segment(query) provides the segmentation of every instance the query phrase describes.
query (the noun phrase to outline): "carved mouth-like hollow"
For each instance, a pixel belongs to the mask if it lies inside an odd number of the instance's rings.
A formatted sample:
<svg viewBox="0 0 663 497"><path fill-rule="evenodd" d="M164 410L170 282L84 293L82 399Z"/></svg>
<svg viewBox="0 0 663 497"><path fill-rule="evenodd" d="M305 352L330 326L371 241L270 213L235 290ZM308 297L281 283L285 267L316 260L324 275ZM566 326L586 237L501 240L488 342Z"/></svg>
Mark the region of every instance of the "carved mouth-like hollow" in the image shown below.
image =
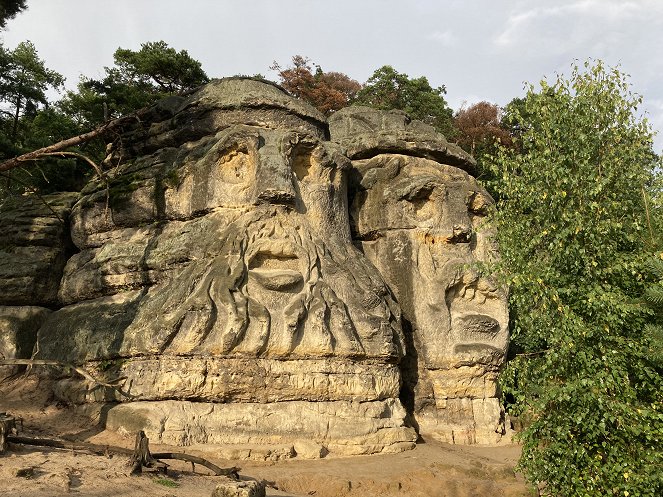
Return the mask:
<svg viewBox="0 0 663 497"><path fill-rule="evenodd" d="M258 268L254 269L250 269L249 273L260 285L269 290L280 291L286 290L296 286L303 282L303 277L301 273L297 271L289 269L279 269Z"/></svg>
<svg viewBox="0 0 663 497"><path fill-rule="evenodd" d="M272 240L259 248L251 257L248 264L249 276L258 284L266 289L276 291L294 291L303 284L303 277L300 266L300 260L296 253L296 248L289 242L281 240Z"/></svg>

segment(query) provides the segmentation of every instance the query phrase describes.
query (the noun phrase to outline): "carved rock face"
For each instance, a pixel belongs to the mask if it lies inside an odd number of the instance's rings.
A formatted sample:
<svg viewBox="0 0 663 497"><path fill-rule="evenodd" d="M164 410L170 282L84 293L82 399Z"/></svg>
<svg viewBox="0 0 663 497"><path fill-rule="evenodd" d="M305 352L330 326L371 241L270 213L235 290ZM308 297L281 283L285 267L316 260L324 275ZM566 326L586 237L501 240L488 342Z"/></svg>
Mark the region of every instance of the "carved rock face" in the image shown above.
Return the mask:
<svg viewBox="0 0 663 497"><path fill-rule="evenodd" d="M476 364L499 365L505 356L508 336L505 294L490 280L479 276L473 264L487 259L490 249L481 225L486 209L492 202L485 191L463 170L426 159L394 154L389 154L353 162L362 179L354 196L352 208L356 223L356 238L362 241L363 250L374 260L393 288L406 316L418 331L422 347L420 354L426 366L431 369L449 368Z"/></svg>
<svg viewBox="0 0 663 497"><path fill-rule="evenodd" d="M30 276L24 300L0 302L0 316L27 316L20 305L56 302L54 312L41 315L35 357L81 364L101 378L127 378L121 393L78 378L60 378L55 394L72 403L118 401L107 415L108 427L130 431L143 428L152 440L188 445L202 443L282 444L304 439L335 453L356 454L411 449L417 436L413 426L444 440L467 443L497 441L503 428L496 389L497 374L505 355L508 336L506 296L492 281L476 272L473 263L489 261L492 248L481 222L493 201L470 175L474 160L423 123L411 122L403 112L384 112L358 107L341 110L327 121L311 107L288 96L276 86L252 80L232 78L208 84L187 97L171 97L158 103L113 144L104 162L110 181L93 180L85 187L69 214L69 238L60 227L45 245L57 247L59 238L70 239L76 249L57 253L66 264L58 287L59 271L49 277L20 270L12 282ZM48 299L36 301L30 296L45 280L49 285Z"/></svg>
<svg viewBox="0 0 663 497"><path fill-rule="evenodd" d="M419 123L411 123L401 112L382 113L363 108L351 108L340 110L330 120L332 139L348 147L350 156L354 158L350 208L353 236L369 259L376 265L395 295L402 309L405 329L413 332L402 368L405 378L404 398L412 397L410 402L420 428L448 441L497 441L502 431L496 381L499 368L505 359L508 341L508 315L506 295L491 279L478 274L476 264L490 261L492 249L483 220L493 200L462 167L473 171L474 163L432 130ZM492 419L488 428L476 425L487 409Z"/></svg>
<svg viewBox="0 0 663 497"><path fill-rule="evenodd" d="M126 133L119 150L111 150L107 163L121 158L107 203L104 184L90 184L72 212L72 238L81 251L68 261L59 291L60 300L67 305L52 314L39 332L39 357L103 365L109 372L127 377L125 392L133 402L121 410L123 419L134 419L126 410L163 416L160 401L237 403L234 416L245 416L248 427L257 404L266 403L280 426L274 433L318 438L320 443L348 445L347 453L380 451L412 444L417 435L403 423L405 413L398 400L401 378L397 364L405 351L400 323L400 312L377 270L350 242L346 177L350 164L335 145L322 139L326 133L323 118L271 86L253 81L227 80L214 83L173 107L161 122ZM299 425L291 415L307 402L331 403L321 416L323 425L341 411L360 421L366 407L359 403L373 403L379 421L357 425L347 440L324 440L325 431ZM115 392L90 388L85 382L65 380L59 384L57 395L71 401L125 400ZM204 425L204 431L186 436L187 444L221 439L220 426ZM184 443L176 433L193 430L189 424L156 431L158 437ZM265 440L265 434L238 427L238 437L249 441ZM189 122L187 134L180 131Z"/></svg>

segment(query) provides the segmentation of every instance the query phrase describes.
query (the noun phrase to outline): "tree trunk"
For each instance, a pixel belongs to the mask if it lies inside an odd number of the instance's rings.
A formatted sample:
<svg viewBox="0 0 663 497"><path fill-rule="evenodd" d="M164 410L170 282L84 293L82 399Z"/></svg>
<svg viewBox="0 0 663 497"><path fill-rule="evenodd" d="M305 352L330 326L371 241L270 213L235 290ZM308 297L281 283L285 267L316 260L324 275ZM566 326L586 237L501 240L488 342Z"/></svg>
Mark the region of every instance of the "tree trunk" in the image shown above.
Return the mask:
<svg viewBox="0 0 663 497"><path fill-rule="evenodd" d="M12 131L11 140L14 145L15 143L18 130L18 124L20 115L21 103L21 96L19 92L16 101L16 107L14 115Z"/></svg>
<svg viewBox="0 0 663 497"><path fill-rule="evenodd" d="M14 417L6 413L0 413L0 454L3 454L7 448L8 437L15 431L16 421Z"/></svg>
<svg viewBox="0 0 663 497"><path fill-rule="evenodd" d="M69 148L74 147L87 142L95 138L114 131L131 122L140 122L140 117L144 114L147 109L142 109L134 113L105 123L91 131L56 143L40 149L13 158L0 163L0 173L24 165L25 163L37 160L43 156L63 151Z"/></svg>

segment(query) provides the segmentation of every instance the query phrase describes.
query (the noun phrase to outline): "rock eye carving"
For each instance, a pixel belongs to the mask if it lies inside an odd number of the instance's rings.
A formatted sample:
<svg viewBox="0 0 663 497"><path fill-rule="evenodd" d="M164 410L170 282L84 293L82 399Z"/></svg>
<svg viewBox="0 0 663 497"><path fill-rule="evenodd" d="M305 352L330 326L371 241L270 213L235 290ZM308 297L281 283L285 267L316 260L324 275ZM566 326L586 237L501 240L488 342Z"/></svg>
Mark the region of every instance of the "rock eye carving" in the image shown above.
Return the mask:
<svg viewBox="0 0 663 497"><path fill-rule="evenodd" d="M220 178L224 183L239 184L244 183L250 180L250 173L253 167L254 159L245 145L241 145L230 148L224 151L217 163Z"/></svg>
<svg viewBox="0 0 663 497"><path fill-rule="evenodd" d="M313 162L312 156L314 147L312 145L302 144L298 144L293 148L292 157L291 168L297 179L297 180L302 181L309 175Z"/></svg>

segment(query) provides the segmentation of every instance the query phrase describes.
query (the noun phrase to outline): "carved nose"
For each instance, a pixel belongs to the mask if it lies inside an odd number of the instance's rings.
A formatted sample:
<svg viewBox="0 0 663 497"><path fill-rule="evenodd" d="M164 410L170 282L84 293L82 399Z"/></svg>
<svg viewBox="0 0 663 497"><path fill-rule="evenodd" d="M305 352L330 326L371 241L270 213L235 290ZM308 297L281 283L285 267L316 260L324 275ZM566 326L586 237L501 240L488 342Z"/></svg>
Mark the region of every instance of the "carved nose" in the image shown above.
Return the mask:
<svg viewBox="0 0 663 497"><path fill-rule="evenodd" d="M274 204L291 205L295 205L295 196L294 191L290 191L283 189L266 188L258 194L258 200Z"/></svg>
<svg viewBox="0 0 663 497"><path fill-rule="evenodd" d="M258 177L258 200L275 204L290 205L294 205L296 201L296 192L293 183L290 165L286 161L274 156L268 157L262 156L260 163L260 171Z"/></svg>

